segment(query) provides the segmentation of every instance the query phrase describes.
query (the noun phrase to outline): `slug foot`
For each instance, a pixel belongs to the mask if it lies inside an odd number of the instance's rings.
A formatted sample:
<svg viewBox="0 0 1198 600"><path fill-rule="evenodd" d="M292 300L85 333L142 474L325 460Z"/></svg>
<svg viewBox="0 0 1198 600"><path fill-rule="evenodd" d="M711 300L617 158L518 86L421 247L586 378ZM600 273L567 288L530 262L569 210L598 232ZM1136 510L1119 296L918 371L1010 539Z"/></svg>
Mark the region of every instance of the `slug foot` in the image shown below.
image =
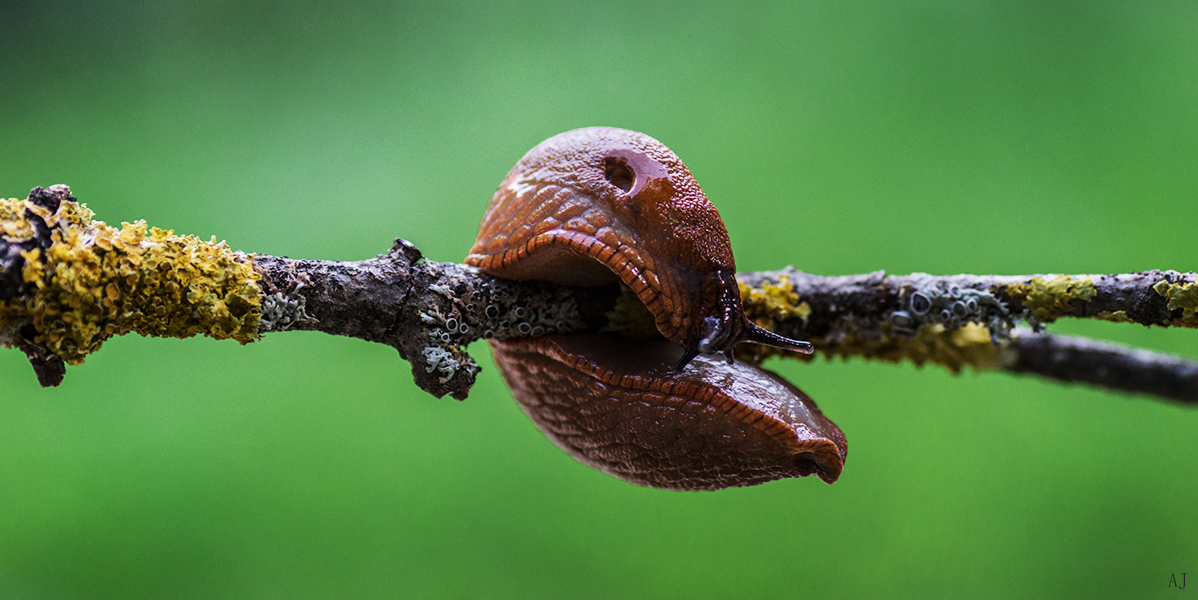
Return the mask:
<svg viewBox="0 0 1198 600"><path fill-rule="evenodd" d="M703 356L696 356L688 369L681 373L674 369L683 349L665 340L633 342L611 334L575 334L490 341L497 366L524 411L548 438L579 461L637 485L676 490L710 490L758 484L779 479L815 475L830 484L840 477L848 451L843 433L806 394L776 374L741 361L730 363Z"/></svg>

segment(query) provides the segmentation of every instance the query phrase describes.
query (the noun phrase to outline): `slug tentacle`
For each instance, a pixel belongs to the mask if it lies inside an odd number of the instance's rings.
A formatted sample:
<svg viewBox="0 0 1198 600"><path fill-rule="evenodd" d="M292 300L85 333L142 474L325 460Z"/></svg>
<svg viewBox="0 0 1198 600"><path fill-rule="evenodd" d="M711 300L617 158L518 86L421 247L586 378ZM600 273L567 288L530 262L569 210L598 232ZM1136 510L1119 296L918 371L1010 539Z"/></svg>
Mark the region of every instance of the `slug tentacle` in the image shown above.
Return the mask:
<svg viewBox="0 0 1198 600"><path fill-rule="evenodd" d="M777 334L769 330L760 327L750 322L742 341L763 345L805 354L810 354L814 352L814 347L810 342L793 340Z"/></svg>

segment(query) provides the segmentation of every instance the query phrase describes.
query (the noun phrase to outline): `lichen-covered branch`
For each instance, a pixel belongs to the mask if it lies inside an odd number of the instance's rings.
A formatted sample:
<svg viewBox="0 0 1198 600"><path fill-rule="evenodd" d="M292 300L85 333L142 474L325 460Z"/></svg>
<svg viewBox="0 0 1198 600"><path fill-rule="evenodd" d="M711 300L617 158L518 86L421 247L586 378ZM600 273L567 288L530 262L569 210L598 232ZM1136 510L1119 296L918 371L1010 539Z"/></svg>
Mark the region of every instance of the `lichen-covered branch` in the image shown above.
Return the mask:
<svg viewBox="0 0 1198 600"><path fill-rule="evenodd" d="M0 346L17 346L29 356L41 385L57 385L63 378L65 364L79 365L109 337L134 332L147 336L186 337L202 333L218 339L233 339L246 344L258 336L259 292L250 258L224 244L149 227L142 221L116 228L92 219L94 213L76 202L65 185L33 189L27 199L0 199Z"/></svg>
<svg viewBox="0 0 1198 600"><path fill-rule="evenodd" d="M599 328L619 291L611 288L575 294L568 288L505 281L483 276L470 267L448 263L422 262L419 250L399 239L390 251L372 259L354 262L309 261L233 252L224 244L149 227L142 221L118 228L93 220L93 212L77 203L66 186L33 189L27 199L0 199L0 346L17 347L28 356L42 386L60 384L67 364L78 365L112 336L133 332L152 337L188 337L199 334L248 343L271 331L314 330L392 345L411 363L417 383L430 393L465 398L479 369L461 347L479 337L506 337Z"/></svg>
<svg viewBox="0 0 1198 600"><path fill-rule="evenodd" d="M607 320L603 313L612 307L619 292L616 288L580 290L533 282L514 282L488 277L465 265L422 261L420 251L404 240L397 240L389 252L369 260L350 262L299 260L261 255L253 257L263 295L263 314L260 333L293 330L312 330L392 345L411 365L416 383L430 394L465 399L479 369L463 347L478 338L497 338L597 329Z"/></svg>
<svg viewBox="0 0 1198 600"><path fill-rule="evenodd" d="M751 287L776 286L785 282L808 304L809 318L783 319L785 332L816 337L831 335L848 319L873 329L887 322L896 335L912 336L923 325L940 325L952 329L971 322L986 325L997 339L1003 339L1017 321L1027 321L1035 328L1063 317L1087 318L1161 326L1198 327L1198 274L1159 270L1113 275L1035 275L1013 276L970 275L935 276L921 273L899 276L876 273L836 277L813 276L790 267L778 271L744 274L738 277Z"/></svg>
<svg viewBox="0 0 1198 600"><path fill-rule="evenodd" d="M353 262L300 260L235 252L224 244L147 227L143 221L114 228L99 221L62 186L34 189L26 200L0 200L0 346L17 347L28 356L42 385L58 385L68 364L78 364L111 336L134 332L149 336L185 337L200 334L247 343L267 333L311 329L391 345L411 364L416 383L432 394L465 398L479 368L462 348L472 340L598 330L652 333L652 319L633 298L616 287L580 288L494 279L464 265L424 261L417 249L402 239L376 258ZM1198 362L1087 340L1039 333L1044 324L1063 317L1093 318L1162 326L1198 327L1198 275L1160 270L1118 275L945 276L872 274L824 278L790 269L739 275L746 312L758 324L794 338L810 339L824 355L941 364L955 372L966 366L1032 374L1198 403ZM759 361L775 351L742 346L741 357Z"/></svg>
<svg viewBox="0 0 1198 600"><path fill-rule="evenodd" d="M1158 270L1116 275L936 276L926 274L888 275L882 272L834 277L812 275L789 267L779 271L739 274L747 314L761 325L787 336L811 340L819 352L831 358L857 356L875 360L940 364L957 373L964 367L1030 374L1067 382L1083 382L1113 389L1153 395L1188 403L1198 403L1198 361L1094 340L1043 333L1044 324L1064 317L1091 318L1165 327L1196 327L1195 310L1198 306L1198 274ZM756 361L776 352L767 348L755 348ZM1022 321L1032 326L1016 328Z"/></svg>

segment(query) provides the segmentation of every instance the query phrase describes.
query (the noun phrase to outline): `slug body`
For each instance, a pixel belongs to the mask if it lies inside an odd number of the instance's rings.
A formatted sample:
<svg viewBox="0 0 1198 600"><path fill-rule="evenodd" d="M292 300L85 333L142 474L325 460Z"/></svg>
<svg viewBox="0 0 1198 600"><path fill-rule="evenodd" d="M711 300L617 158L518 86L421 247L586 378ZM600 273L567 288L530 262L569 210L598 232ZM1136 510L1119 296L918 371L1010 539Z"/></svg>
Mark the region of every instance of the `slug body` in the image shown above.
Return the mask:
<svg viewBox="0 0 1198 600"><path fill-rule="evenodd" d="M597 127L570 131L551 138L529 151L509 173L488 205L477 240L465 262L487 273L501 278L545 280L568 285L603 285L619 280L632 289L653 314L658 332L685 349L678 368L698 354L724 353L730 363L734 346L743 340L806 353L813 351L809 343L787 339L756 326L743 315L729 237L719 215L679 158L660 142L646 135L622 129Z"/></svg>
<svg viewBox="0 0 1198 600"><path fill-rule="evenodd" d="M632 344L612 334L577 334L491 341L496 363L521 407L551 441L583 463L635 484L674 490L708 490L757 484L782 478L815 475L830 484L840 477L848 447L842 431L825 416L807 395L777 375L740 361L733 364L698 356L684 373L672 368L683 350L663 339Z"/></svg>
<svg viewBox="0 0 1198 600"><path fill-rule="evenodd" d="M643 134L609 127L574 130L548 139L525 155L507 176L489 203L476 241L466 262L495 277L539 280L571 285L603 285L621 281L648 307L664 340L629 340L610 334L574 334L490 341L498 367L517 401L544 434L580 461L638 485L681 490L709 490L814 474L830 484L840 476L847 450L844 435L802 391L772 373L733 358L733 347L744 340L809 353L812 345L775 335L744 317L729 238L721 218L682 162L666 146ZM706 356L723 353L724 362Z"/></svg>

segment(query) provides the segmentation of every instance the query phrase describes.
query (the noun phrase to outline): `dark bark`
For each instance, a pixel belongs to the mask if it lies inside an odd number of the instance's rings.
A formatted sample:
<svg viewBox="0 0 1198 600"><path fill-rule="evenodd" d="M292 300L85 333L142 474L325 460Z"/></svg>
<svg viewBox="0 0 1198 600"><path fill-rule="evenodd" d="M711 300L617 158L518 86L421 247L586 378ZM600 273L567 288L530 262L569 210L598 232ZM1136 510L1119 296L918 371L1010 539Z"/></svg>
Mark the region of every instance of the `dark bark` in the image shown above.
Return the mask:
<svg viewBox="0 0 1198 600"><path fill-rule="evenodd" d="M1128 392L1153 395L1190 404L1198 403L1198 362L1183 358L1081 337L1070 336L1029 334L1015 336L1010 344L1017 359L1005 369L1017 373L1031 374L1065 382L1080 382Z"/></svg>
<svg viewBox="0 0 1198 600"><path fill-rule="evenodd" d="M421 261L421 252L405 240L397 240L390 252L368 260L353 262L311 261L259 255L253 260L265 295L261 333L289 330L311 330L391 345L410 363L416 383L430 394L465 399L479 368L464 349L465 345L479 338L500 338L598 329L606 320L603 313L612 307L620 291L614 287L578 289L533 282L515 282L488 277L465 265Z"/></svg>

